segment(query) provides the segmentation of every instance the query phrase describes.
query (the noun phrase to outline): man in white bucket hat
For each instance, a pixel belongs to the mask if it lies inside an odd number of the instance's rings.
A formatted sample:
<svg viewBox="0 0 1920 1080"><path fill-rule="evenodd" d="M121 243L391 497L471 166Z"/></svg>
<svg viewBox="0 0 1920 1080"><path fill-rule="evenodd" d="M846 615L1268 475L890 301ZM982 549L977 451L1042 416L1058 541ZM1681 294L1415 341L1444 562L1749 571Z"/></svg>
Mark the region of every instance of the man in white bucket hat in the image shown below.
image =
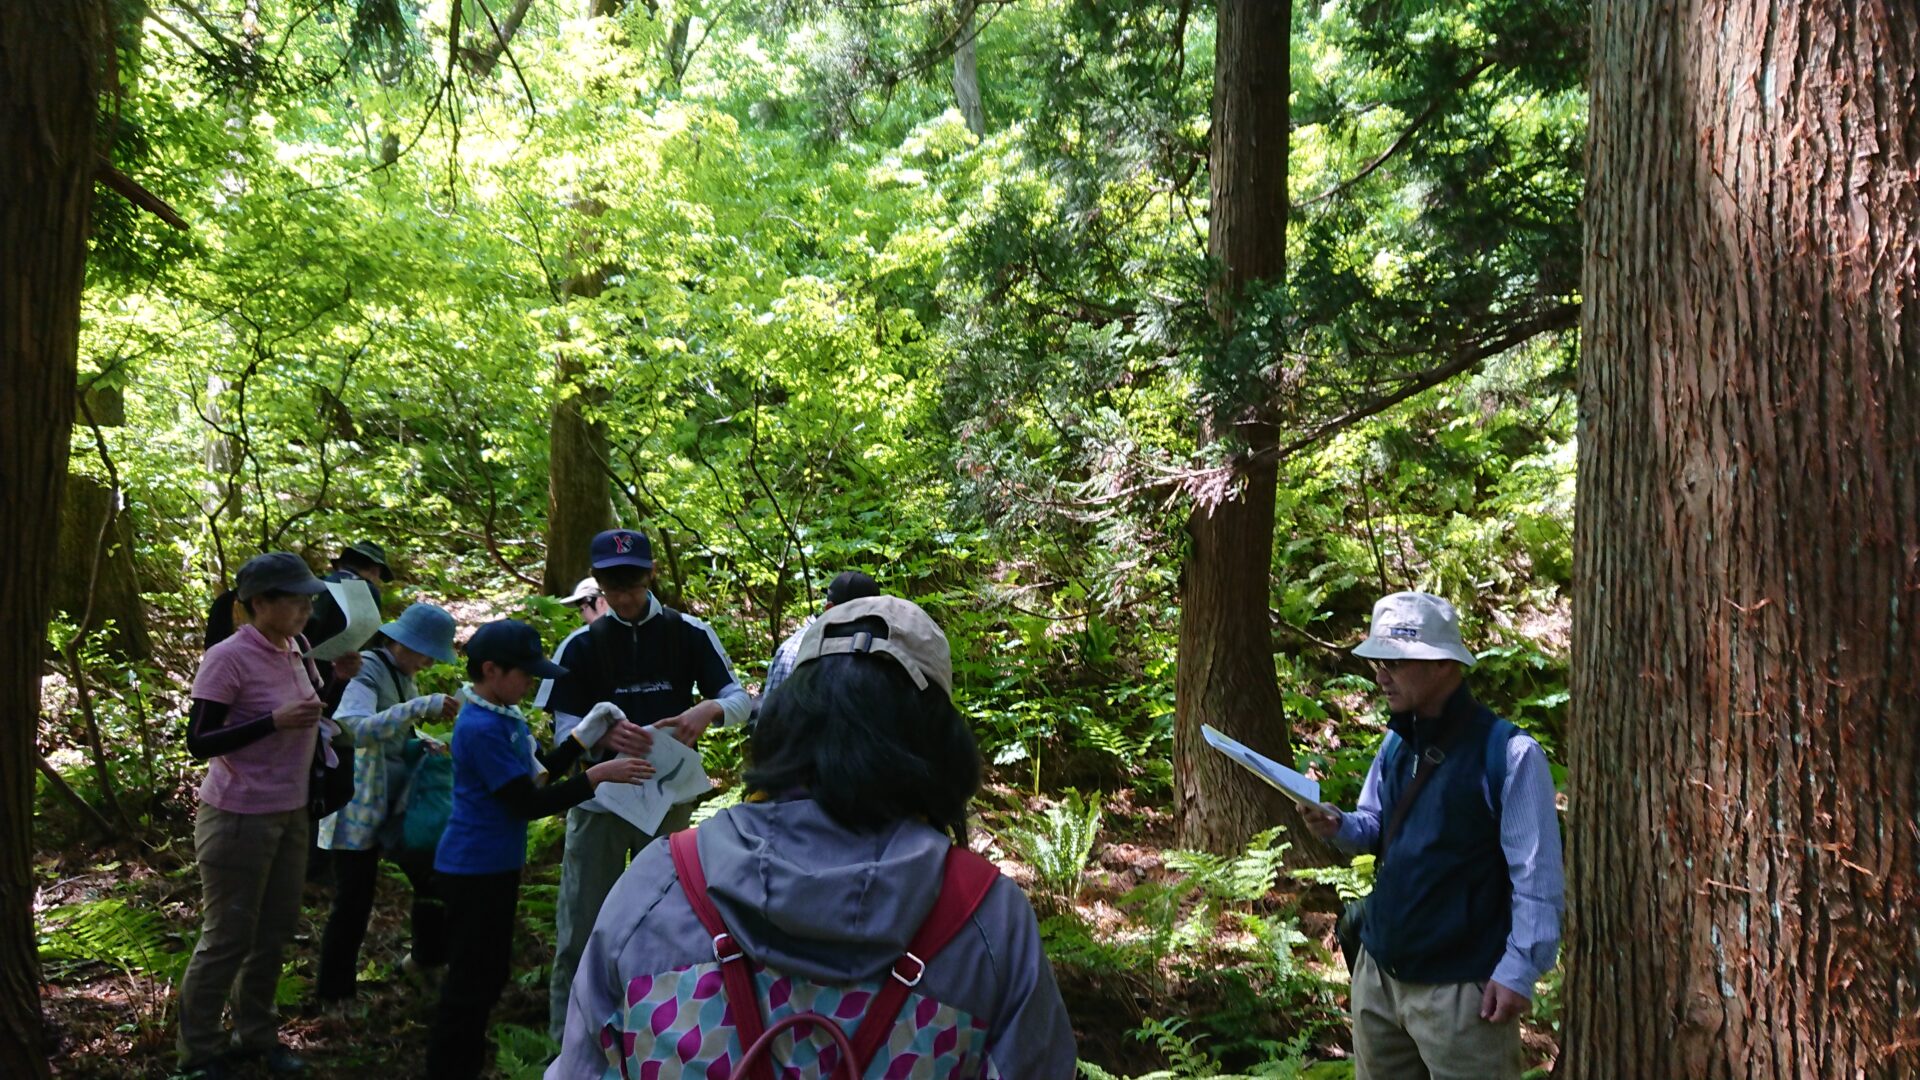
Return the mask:
<svg viewBox="0 0 1920 1080"><path fill-rule="evenodd" d="M1368 638L1353 653L1372 662L1390 711L1389 731L1370 768L1354 812L1327 806L1306 815L1310 829L1345 852L1377 854L1374 892L1342 920L1343 945L1349 945L1356 1079L1517 1080L1522 1071L1518 1019L1529 1006L1535 983L1556 961L1565 882L1553 785L1546 758L1536 741L1474 700L1463 679L1476 660L1462 642L1457 613L1447 601L1425 592L1399 592L1377 601Z"/></svg>

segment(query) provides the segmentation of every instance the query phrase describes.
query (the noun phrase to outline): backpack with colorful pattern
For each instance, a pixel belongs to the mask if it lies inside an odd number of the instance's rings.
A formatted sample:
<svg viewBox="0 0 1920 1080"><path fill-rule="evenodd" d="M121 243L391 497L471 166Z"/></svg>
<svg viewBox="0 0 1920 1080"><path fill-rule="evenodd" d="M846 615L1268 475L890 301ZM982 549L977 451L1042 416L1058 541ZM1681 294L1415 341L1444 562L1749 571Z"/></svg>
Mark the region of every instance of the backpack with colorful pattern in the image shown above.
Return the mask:
<svg viewBox="0 0 1920 1080"><path fill-rule="evenodd" d="M902 955L880 981L851 986L832 986L782 974L753 963L736 943L709 897L693 829L670 838L670 850L682 888L702 926L713 936L714 961L629 981L624 1009L604 1026L599 1039L608 1061L606 1080L867 1080L1001 1080L986 1056L987 1022L916 991L927 965L968 922L999 875L990 862L961 847L949 849L939 898Z"/></svg>

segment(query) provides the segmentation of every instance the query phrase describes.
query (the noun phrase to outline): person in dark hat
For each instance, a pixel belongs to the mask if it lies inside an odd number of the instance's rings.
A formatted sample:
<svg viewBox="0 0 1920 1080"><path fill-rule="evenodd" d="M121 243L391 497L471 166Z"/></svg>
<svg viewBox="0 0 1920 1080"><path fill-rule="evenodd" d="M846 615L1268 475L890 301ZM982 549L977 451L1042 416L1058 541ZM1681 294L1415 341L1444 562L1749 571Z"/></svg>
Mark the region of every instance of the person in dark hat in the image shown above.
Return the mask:
<svg viewBox="0 0 1920 1080"><path fill-rule="evenodd" d="M344 548L332 561L332 570L320 580L327 582L363 581L373 594L376 609L384 602L379 586L394 579L384 548L371 540L361 540ZM323 591L314 602L313 614L302 634L310 645L317 645L346 629L347 617L329 592ZM229 589L217 596L210 606L204 644L209 649L232 634L236 625L244 620L236 590ZM342 687L359 673L359 654L350 654L334 662L316 661L322 676L328 683Z"/></svg>
<svg viewBox="0 0 1920 1080"><path fill-rule="evenodd" d="M383 548L370 540L362 540L346 547L332 562L333 570L321 579L330 583L363 582L372 593L376 610L382 606L383 598L380 586L394 579ZM329 592L316 600L313 619L309 622L304 635L312 645L317 645L344 631L347 626L347 616ZM342 686L358 674L361 659L358 653L350 653L333 662L318 661L323 675L330 678L337 664Z"/></svg>
<svg viewBox="0 0 1920 1080"><path fill-rule="evenodd" d="M636 783L653 774L653 766L643 758L623 757L601 762L568 779L548 782L549 777L563 777L606 727L613 709L604 707L583 718L573 736L561 735L552 751L540 752L520 705L540 679L565 675L566 669L546 658L537 630L516 620L497 620L477 629L466 645L468 683L453 732L454 784L452 811L435 853L434 868L446 901L450 961L430 1035L425 1075L431 1080L469 1080L482 1074L490 1056L485 1039L489 1014L509 980L519 881L525 862L529 820L564 811L588 798L599 783Z"/></svg>
<svg viewBox="0 0 1920 1080"><path fill-rule="evenodd" d="M881 591L875 579L862 571L848 570L837 575L828 585L821 610L822 614L839 604L858 599L879 596ZM771 661L761 694L762 701L769 697L792 670L800 641L817 617L810 615L802 625L777 648Z"/></svg>
<svg viewBox="0 0 1920 1080"><path fill-rule="evenodd" d="M638 530L614 529L596 535L590 549L592 570L610 611L568 640L556 658L568 673L556 681L546 704L554 716L556 739L565 738L603 705L617 718L587 744L599 755L648 753L656 731L691 746L711 723L742 724L751 710L751 699L738 683L713 628L662 604L652 592L654 569L649 538ZM564 1029L569 995L577 964L606 896L632 856L654 839L687 826L693 805L676 806L651 835L591 800L569 811L556 916L557 941L550 985L550 1032L557 1041Z"/></svg>
<svg viewBox="0 0 1920 1080"><path fill-rule="evenodd" d="M207 1080L228 1076L242 1059L262 1059L273 1073L300 1072L306 1064L278 1040L276 1002L284 948L296 929L309 847L309 788L317 756L334 765L334 725L325 717L318 672L302 658L297 636L310 618L314 597L327 591L299 555L274 551L248 560L237 576L236 593L250 617L245 625L207 651L193 680L186 746L193 758L210 763L200 789L193 844L202 884L203 928L180 984L178 1050L183 1072ZM222 1027L222 1013L230 1003L235 1024L230 1036Z"/></svg>

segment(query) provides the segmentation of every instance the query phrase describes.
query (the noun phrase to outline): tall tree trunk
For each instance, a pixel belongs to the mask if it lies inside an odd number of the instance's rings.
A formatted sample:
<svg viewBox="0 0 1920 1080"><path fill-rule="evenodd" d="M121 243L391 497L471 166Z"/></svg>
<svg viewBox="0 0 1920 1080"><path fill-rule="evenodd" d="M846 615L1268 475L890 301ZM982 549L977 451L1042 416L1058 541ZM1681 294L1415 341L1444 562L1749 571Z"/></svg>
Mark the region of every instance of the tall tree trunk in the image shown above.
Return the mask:
<svg viewBox="0 0 1920 1080"><path fill-rule="evenodd" d="M1269 463L1239 469L1240 489L1216 505L1197 507L1188 522L1190 545L1182 576L1175 733L1176 819L1182 844L1217 851L1238 850L1254 832L1274 825L1299 823L1286 799L1205 744L1199 729L1208 724L1284 762L1292 758L1272 656L1269 603L1277 466ZM1254 284L1279 282L1285 275L1291 3L1278 0L1224 0L1219 6L1211 152L1210 254L1220 269L1210 302L1224 332L1233 329L1236 303ZM1270 424L1244 422L1254 403L1208 422L1208 441L1226 436L1221 425L1239 419L1235 432L1252 452L1272 448L1277 436ZM1306 842L1305 829L1292 827L1295 844Z"/></svg>
<svg viewBox="0 0 1920 1080"><path fill-rule="evenodd" d="M978 0L958 0L957 15L959 24L953 61L952 85L958 110L962 113L970 130L975 136L982 137L986 134L986 122L977 69L975 14Z"/></svg>
<svg viewBox="0 0 1920 1080"><path fill-rule="evenodd" d="M590 568L590 543L596 533L614 527L606 425L588 417L599 391L591 385L580 362L563 350L557 362L549 446L549 491L543 588L551 595L565 596ZM591 300L601 295L614 269L599 262L597 241L588 230L581 239L575 253L575 264L588 267L567 280L563 287L565 297ZM593 198L581 199L577 208L591 218L604 213L606 207Z"/></svg>
<svg viewBox="0 0 1920 1080"><path fill-rule="evenodd" d="M0 1075L33 1078L49 1075L39 998L39 970L33 925L32 825L40 680L57 533L46 526L60 508L75 406L79 312L96 157L96 111L107 53L106 10L97 0L19 0L0 21L0 358L0 538L7 556L0 560Z"/></svg>
<svg viewBox="0 0 1920 1080"><path fill-rule="evenodd" d="M558 365L550 432L548 513L543 587L550 595L566 595L590 569L589 545L594 534L613 527L612 503L607 480L608 443L604 425L589 419L584 410L594 392L577 360L563 356Z"/></svg>
<svg viewBox="0 0 1920 1080"><path fill-rule="evenodd" d="M1572 828L1565 1071L1572 1078L1887 1078L1920 1076L1920 638L1914 629L1920 586L1920 136L1920 5L1770 0L1737 4L1600 0L1594 9L1570 763Z"/></svg>

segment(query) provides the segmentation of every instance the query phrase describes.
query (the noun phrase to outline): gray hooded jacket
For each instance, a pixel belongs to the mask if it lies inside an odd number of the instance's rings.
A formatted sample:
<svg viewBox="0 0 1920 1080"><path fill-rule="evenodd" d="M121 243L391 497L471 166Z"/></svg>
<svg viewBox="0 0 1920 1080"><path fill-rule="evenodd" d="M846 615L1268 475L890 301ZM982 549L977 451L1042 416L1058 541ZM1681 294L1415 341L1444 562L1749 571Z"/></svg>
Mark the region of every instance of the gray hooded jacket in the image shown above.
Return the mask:
<svg viewBox="0 0 1920 1080"><path fill-rule="evenodd" d="M698 846L713 901L750 960L767 968L758 977L763 1008L774 999L770 1020L804 1007L827 1013L844 1001L853 1017L842 1023L850 1035L858 1018L859 990L877 990L927 914L939 891L949 839L925 823L905 820L868 835L839 826L811 799L736 805L699 827ZM640 853L609 895L585 949L573 987L562 1054L547 1070L546 1080L596 1080L609 1072L608 1045L618 1048L627 1036L629 1061L670 1063L697 1077L715 1059L737 1062L742 1049L720 1024L714 949L678 883L667 844L659 840ZM1065 1080L1075 1075L1074 1037L1028 902L1016 883L997 880L966 927L931 961L868 1075L885 1076L889 1058L918 1053L925 1057L909 1075Z"/></svg>

